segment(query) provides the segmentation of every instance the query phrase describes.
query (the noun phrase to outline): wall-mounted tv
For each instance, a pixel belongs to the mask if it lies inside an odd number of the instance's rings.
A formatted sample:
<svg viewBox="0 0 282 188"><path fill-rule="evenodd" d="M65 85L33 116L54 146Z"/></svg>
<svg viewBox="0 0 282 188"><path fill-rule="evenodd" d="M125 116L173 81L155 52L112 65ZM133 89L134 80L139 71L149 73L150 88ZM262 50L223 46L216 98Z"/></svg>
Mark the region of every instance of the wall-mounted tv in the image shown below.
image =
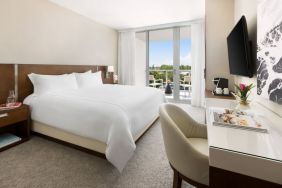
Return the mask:
<svg viewBox="0 0 282 188"><path fill-rule="evenodd" d="M242 16L241 18L235 26L227 38L228 53L230 74L237 75L252 77L253 75L253 64L251 56L251 42L249 41L248 34L247 25L245 16Z"/></svg>

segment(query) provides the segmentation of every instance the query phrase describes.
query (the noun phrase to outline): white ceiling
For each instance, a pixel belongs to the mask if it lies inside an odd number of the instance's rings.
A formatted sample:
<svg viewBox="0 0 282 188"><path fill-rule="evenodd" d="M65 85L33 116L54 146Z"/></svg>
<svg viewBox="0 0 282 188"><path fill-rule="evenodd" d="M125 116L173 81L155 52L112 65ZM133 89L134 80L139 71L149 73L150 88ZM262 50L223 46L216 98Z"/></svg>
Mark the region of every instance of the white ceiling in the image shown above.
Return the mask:
<svg viewBox="0 0 282 188"><path fill-rule="evenodd" d="M116 29L124 29L163 24L192 20L204 18L205 12L205 0L49 0L61 6L76 12L89 18L95 21Z"/></svg>

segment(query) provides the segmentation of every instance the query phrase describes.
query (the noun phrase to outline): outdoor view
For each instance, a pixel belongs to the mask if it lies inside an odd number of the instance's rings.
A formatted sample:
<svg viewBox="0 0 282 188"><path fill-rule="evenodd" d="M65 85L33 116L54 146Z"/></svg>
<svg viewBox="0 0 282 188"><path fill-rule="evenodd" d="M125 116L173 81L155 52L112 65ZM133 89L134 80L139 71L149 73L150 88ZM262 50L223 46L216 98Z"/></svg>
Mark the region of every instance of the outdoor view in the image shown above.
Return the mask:
<svg viewBox="0 0 282 188"><path fill-rule="evenodd" d="M179 67L177 67L177 63L173 61L174 46L173 37L173 33L178 31L172 28L170 29L159 30L151 31L149 37L149 86L157 88L162 89L166 95L166 97L176 100L189 100L191 97L192 86L191 85L191 46L190 27L183 27L179 28L180 36L174 36L179 37L180 45L179 51L179 55L177 59L179 58Z"/></svg>
<svg viewBox="0 0 282 188"><path fill-rule="evenodd" d="M150 54L149 65L150 75L154 75L155 80L156 79L161 79L166 82L167 81L166 79L170 80L169 81L173 82L173 41L171 40L159 40L157 41L150 41ZM183 70L180 73L180 80L184 79L184 75L189 74L191 69L191 39L181 39L180 44L180 63L179 70Z"/></svg>

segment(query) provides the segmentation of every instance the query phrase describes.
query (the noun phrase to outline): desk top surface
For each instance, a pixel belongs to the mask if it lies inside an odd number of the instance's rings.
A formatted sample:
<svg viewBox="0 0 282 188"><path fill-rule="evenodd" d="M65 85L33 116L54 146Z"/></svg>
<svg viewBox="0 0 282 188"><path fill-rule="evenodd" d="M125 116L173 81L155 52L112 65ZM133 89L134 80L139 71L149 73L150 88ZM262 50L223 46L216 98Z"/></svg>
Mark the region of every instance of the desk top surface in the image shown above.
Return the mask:
<svg viewBox="0 0 282 188"><path fill-rule="evenodd" d="M268 133L264 133L232 128L216 126L212 124L210 117L210 108L215 107L219 107L233 109L236 107L236 101L232 100L218 99L206 99L206 117L208 132L209 156L209 162L211 166L257 178L272 182L277 183L282 185L282 118L261 105L254 102L250 106L250 108L246 110L259 115L263 118L263 122L268 129Z"/></svg>
<svg viewBox="0 0 282 188"><path fill-rule="evenodd" d="M246 110L259 115L260 121L268 128L268 133L264 133L246 130L244 130L226 127L214 126L211 121L209 117L211 116L210 108L215 107L219 107L233 109L236 107L236 103L234 100L230 100L208 99L206 102L207 109L206 112L206 117L208 128L208 134L209 146L242 153L270 159L280 161L282 162L282 118L270 111L266 109L262 106L260 104L254 103L251 104L249 109L244 109Z"/></svg>

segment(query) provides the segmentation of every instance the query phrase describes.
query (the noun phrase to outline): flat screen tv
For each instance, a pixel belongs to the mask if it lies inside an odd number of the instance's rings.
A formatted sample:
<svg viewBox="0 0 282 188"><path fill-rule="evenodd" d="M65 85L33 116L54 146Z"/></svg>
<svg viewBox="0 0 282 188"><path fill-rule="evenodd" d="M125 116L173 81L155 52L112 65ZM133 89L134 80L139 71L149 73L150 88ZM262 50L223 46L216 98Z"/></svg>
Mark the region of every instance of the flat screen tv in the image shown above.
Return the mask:
<svg viewBox="0 0 282 188"><path fill-rule="evenodd" d="M251 42L249 41L248 34L247 25L245 16L242 16L241 18L235 26L227 38L228 53L230 74L237 75L252 77L253 75L253 65L251 55Z"/></svg>

